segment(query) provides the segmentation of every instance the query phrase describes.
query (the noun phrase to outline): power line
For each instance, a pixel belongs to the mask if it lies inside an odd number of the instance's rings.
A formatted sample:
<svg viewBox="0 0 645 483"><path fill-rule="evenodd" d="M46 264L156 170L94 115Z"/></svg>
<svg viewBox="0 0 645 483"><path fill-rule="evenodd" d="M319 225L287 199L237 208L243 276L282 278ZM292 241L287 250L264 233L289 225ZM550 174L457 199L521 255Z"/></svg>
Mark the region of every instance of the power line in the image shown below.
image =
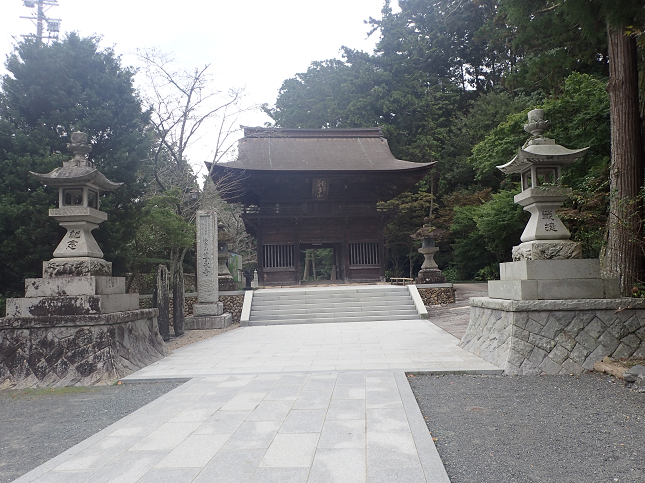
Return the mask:
<svg viewBox="0 0 645 483"><path fill-rule="evenodd" d="M57 40L59 35L61 19L52 18L45 15L52 7L59 6L58 0L23 0L23 6L30 8L32 12L31 16L22 16L19 18L31 20L36 26L36 34L23 34L22 37L29 38L35 38L41 42L52 40ZM45 24L46 24L47 34L44 33Z"/></svg>

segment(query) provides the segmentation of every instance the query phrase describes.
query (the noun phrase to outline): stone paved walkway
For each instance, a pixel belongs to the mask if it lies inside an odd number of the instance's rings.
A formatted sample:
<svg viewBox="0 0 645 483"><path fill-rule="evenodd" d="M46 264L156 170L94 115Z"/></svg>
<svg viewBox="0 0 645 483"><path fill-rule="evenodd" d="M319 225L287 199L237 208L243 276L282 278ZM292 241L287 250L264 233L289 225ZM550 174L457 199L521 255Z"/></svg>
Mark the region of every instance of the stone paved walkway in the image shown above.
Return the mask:
<svg viewBox="0 0 645 483"><path fill-rule="evenodd" d="M17 482L174 482L281 482L370 482L417 482L450 483L409 386L404 371L501 373L497 368L457 347L458 340L428 321L412 320L392 323L362 323L256 327L244 327L178 350L171 356L128 377L124 381L172 378L184 378L190 381L20 478Z"/></svg>

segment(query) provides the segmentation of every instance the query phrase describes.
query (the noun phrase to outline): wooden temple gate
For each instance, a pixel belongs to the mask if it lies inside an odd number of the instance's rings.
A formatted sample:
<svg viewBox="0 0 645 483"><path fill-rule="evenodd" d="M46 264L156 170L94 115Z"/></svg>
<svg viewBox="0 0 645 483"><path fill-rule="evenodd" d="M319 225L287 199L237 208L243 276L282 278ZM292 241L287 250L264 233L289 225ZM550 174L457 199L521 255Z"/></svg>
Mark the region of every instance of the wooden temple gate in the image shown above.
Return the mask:
<svg viewBox="0 0 645 483"><path fill-rule="evenodd" d="M302 283L303 270L301 256L303 250L332 249L335 280L346 282L374 282L383 280L386 270L384 228L395 213L377 208L377 201L386 201L408 189L429 172L434 163L413 163L394 159L379 129L306 130L267 128L245 128L245 137L240 140L237 161L209 166L215 184L226 182L240 184L224 199L245 204L243 218L247 231L257 239L258 270L260 285L289 285Z"/></svg>

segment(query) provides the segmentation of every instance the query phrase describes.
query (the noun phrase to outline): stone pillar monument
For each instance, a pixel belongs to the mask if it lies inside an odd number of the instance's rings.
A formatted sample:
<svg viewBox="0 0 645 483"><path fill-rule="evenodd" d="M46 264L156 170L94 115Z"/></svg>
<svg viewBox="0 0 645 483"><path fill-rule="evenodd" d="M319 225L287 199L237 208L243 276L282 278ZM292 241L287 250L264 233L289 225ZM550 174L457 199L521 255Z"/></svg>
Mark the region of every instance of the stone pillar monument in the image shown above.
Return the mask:
<svg viewBox="0 0 645 483"><path fill-rule="evenodd" d="M219 301L218 278L218 258L217 249L218 245L216 212L212 211L198 211L196 219L197 253L197 280L198 302L193 305L193 317L186 317L185 324L185 329L198 329L221 328L229 326L233 320L230 313L223 313L223 304Z"/></svg>

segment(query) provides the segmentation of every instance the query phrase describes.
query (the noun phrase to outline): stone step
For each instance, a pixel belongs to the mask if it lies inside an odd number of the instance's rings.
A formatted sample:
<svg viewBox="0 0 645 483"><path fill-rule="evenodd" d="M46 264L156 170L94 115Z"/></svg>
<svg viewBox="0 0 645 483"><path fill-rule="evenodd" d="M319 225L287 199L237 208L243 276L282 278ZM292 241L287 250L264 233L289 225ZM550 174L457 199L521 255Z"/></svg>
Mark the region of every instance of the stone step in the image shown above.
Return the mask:
<svg viewBox="0 0 645 483"><path fill-rule="evenodd" d="M379 306L406 305L411 303L411 297L400 299L376 299L371 301L359 300L341 300L343 301L313 299L289 301L284 300L266 301L268 300L254 302L252 307L264 310L270 310L278 308L287 310L291 307L294 308L303 306L324 308L327 307L337 307L339 308L355 306L361 307L364 306Z"/></svg>
<svg viewBox="0 0 645 483"><path fill-rule="evenodd" d="M338 312L351 313L357 313L369 311L381 311L381 312L397 310L404 310L413 311L416 309L410 304L395 304L391 305L380 305L350 306L352 305L333 307L335 306L316 307L308 306L295 306L268 308L252 308L250 315L251 317L264 315L285 314L293 314L291 315L314 313L334 313Z"/></svg>
<svg viewBox="0 0 645 483"><path fill-rule="evenodd" d="M383 316L385 315L373 316L350 317L344 316L332 317L310 318L294 318L289 320L273 319L259 321L253 320L249 320L249 325L253 326L270 325L310 324L329 323L367 322L388 322L406 320L414 320L419 318L415 311L414 315L409 316L403 315L399 315Z"/></svg>
<svg viewBox="0 0 645 483"><path fill-rule="evenodd" d="M327 287L288 289L270 289L260 290L254 293L249 319L249 325L264 325L380 321L404 320L417 319L419 315L407 287L387 286Z"/></svg>
<svg viewBox="0 0 645 483"><path fill-rule="evenodd" d="M384 298L395 299L409 298L410 296L408 292L397 292L393 293L387 292L380 292L382 293L340 294L322 294L318 295L314 294L295 294L291 296L285 295L281 295L269 296L265 295L261 296L254 295L254 299L259 301L278 300L294 301L299 300L331 300L335 301L340 300L372 300Z"/></svg>
<svg viewBox="0 0 645 483"><path fill-rule="evenodd" d="M416 310L403 308L396 310L368 310L356 312L318 312L296 313L282 313L266 314L262 313L250 316L250 321L273 320L287 320L296 318L317 319L322 319L344 317L351 317L355 318L368 317L377 317L381 316L387 318L390 316L404 316L407 318L419 318Z"/></svg>

